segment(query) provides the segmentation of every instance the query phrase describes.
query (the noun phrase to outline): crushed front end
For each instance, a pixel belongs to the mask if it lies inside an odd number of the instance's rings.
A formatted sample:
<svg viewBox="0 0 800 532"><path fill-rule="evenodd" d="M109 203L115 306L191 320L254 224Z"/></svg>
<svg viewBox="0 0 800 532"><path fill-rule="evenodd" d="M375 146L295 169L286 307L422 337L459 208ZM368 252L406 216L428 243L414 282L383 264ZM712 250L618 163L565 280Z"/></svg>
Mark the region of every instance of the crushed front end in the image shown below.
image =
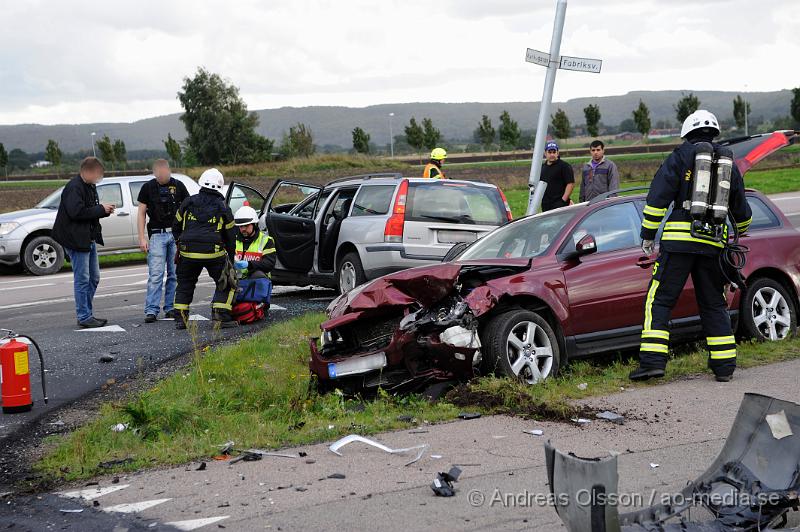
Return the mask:
<svg viewBox="0 0 800 532"><path fill-rule="evenodd" d="M405 271L380 278L334 300L328 308L329 319L321 324L322 338L310 341L310 370L317 377L320 390L324 391L337 388L349 393L358 393L379 387L392 393L420 392L437 383L469 380L478 374L481 361L481 346L478 316L488 308L486 294L471 284L466 287L460 265L448 263Z"/></svg>

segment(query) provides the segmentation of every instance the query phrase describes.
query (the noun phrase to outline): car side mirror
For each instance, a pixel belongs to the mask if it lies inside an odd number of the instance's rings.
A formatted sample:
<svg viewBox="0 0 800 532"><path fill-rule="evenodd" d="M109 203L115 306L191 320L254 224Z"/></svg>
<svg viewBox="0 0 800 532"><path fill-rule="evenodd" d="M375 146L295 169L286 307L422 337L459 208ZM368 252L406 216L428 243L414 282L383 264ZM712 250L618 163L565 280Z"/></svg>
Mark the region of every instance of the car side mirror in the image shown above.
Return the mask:
<svg viewBox="0 0 800 532"><path fill-rule="evenodd" d="M575 250L575 256L579 257L591 254L597 252L597 247L595 238L592 234L587 234L579 240L577 244Z"/></svg>

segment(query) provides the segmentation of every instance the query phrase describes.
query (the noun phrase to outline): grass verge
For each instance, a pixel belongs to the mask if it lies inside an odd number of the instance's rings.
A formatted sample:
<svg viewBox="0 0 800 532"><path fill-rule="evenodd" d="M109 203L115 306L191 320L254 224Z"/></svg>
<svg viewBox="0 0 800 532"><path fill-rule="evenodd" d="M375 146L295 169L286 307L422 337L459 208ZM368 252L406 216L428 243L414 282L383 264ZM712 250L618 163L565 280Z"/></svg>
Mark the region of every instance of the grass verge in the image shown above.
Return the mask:
<svg viewBox="0 0 800 532"><path fill-rule="evenodd" d="M566 419L582 411L568 401L618 391L620 386L635 387L625 378L635 363L620 356L609 356L593 363L581 362L568 366L560 376L533 388L504 378L485 377L452 390L444 400L432 405L417 396L393 397L382 394L377 399L361 402L334 393L319 397L312 389L307 366L307 337L317 334L322 314L314 313L276 324L241 342L197 353L192 364L149 389L120 402L104 404L95 420L71 434L56 436L49 440L50 452L35 466L46 482L82 479L108 472L182 463L215 455L220 444L232 439L238 448L273 448L332 440L348 433L368 434L411 426L411 422L398 416L411 416L418 423L452 420L464 407L486 413L502 413L540 419ZM740 345L739 367L747 367L800 357L800 339L780 343ZM684 349L686 354L674 358L669 365L666 381L706 371L706 353ZM130 424L124 432L110 431L117 422ZM577 385L584 382L589 385L583 391Z"/></svg>

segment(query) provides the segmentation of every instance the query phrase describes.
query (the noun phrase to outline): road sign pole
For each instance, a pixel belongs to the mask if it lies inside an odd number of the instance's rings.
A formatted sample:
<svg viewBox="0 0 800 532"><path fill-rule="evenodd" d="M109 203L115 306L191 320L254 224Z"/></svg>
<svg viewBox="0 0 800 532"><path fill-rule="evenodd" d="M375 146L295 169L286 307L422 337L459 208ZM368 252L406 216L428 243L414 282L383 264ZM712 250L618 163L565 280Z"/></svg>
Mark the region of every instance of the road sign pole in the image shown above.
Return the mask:
<svg viewBox="0 0 800 532"><path fill-rule="evenodd" d="M550 49L550 61L546 75L543 94L540 106L537 129L532 157L532 163L529 180L529 198L527 214L535 214L539 208L546 184L540 182L542 162L547 131L547 127L556 73L559 67L559 55L567 4L567 0L558 0L557 4Z"/></svg>

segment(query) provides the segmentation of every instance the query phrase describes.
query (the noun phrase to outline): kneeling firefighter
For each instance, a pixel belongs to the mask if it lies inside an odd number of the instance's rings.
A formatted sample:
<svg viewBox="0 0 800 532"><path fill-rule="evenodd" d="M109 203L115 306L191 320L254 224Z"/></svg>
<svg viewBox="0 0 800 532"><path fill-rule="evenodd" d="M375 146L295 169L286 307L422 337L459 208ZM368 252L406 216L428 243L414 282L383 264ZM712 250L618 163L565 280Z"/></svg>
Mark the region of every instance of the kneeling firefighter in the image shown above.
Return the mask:
<svg viewBox="0 0 800 532"><path fill-rule="evenodd" d="M648 192L641 231L642 249L648 256L653 254L656 234L671 203L674 207L665 225L660 241L660 254L655 264L645 303L645 315L639 355L639 367L630 374L630 380L643 380L665 376L670 334L668 326L672 309L676 303L690 273L692 277L701 319L710 357L708 364L719 382L729 382L736 366L736 345L727 308L725 286L728 282L744 287L739 271L743 265L743 253L740 246L729 244L727 218L731 219L736 241L741 233L746 232L752 220L752 213L746 199L742 175L734 163L732 150L711 142L720 132L717 117L705 110L698 110L690 115L683 124L681 134L684 141L665 161L656 174ZM731 258L730 253L739 253L738 265Z"/></svg>
<svg viewBox="0 0 800 532"><path fill-rule="evenodd" d="M231 275L236 243L234 219L230 209L225 203L223 195L224 178L220 171L213 168L204 171L199 180L200 192L185 199L177 211L173 228L173 235L178 244L176 275L177 283L174 307L180 314L176 319L176 329L186 329L190 306L199 276L204 268L217 285L212 300L212 318L216 326L231 327L238 325L230 316L235 292L235 276Z"/></svg>
<svg viewBox="0 0 800 532"><path fill-rule="evenodd" d="M239 230L236 236L235 263L239 285L232 312L233 318L240 323L250 323L262 319L269 306L269 301L271 294L271 272L276 262L276 250L273 238L258 228L258 213L251 206L243 206L237 210L234 216L234 221Z"/></svg>

